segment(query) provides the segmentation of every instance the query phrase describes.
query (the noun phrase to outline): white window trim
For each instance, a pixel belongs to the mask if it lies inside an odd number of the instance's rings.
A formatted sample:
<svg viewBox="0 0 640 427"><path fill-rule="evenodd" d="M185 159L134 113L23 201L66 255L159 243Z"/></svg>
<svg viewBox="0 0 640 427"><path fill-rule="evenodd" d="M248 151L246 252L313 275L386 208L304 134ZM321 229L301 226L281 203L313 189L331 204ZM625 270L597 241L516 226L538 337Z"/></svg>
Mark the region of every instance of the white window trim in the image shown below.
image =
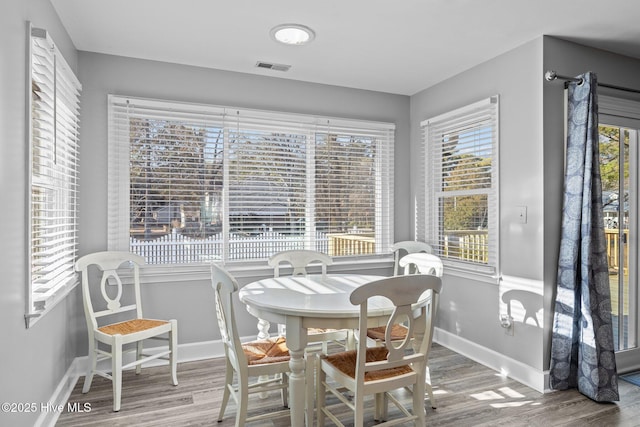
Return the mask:
<svg viewBox="0 0 640 427"><path fill-rule="evenodd" d="M129 250L129 244L129 180L128 166L129 162L129 149L113 143L115 130L111 127L114 111L114 102L125 102L130 99L166 106L167 103L200 110L206 110L215 115L235 115L237 111L250 111L254 115L260 115L266 118L282 118L310 123L320 128L328 119L331 123L331 129L365 124L392 132L391 145L385 148L386 156L376 156L377 167L383 167L386 161L391 172L393 167L393 133L396 126L392 123L328 117L320 117L308 115L244 109L233 107L170 101L109 95L108 99L109 145L108 191L109 197L108 206L111 211L108 215L108 250ZM208 264L166 264L145 266L145 280L156 283L176 282L209 279L210 272ZM378 194L382 201L381 206L387 219L386 224L376 220L376 247L389 249L393 241L393 217L394 213L393 194L394 173L385 173L386 185L381 186L383 194ZM354 268L368 270L392 265L392 259L388 254L353 257L343 257L332 264L331 271L353 271ZM249 260L233 260L225 262L225 268L241 277L254 278L264 277L272 274L272 269L268 268L265 261Z"/></svg>
<svg viewBox="0 0 640 427"><path fill-rule="evenodd" d="M600 122L606 121L607 124L628 127L636 127L636 129L640 129L640 101L636 101L604 95L598 95L598 110Z"/></svg>
<svg viewBox="0 0 640 427"><path fill-rule="evenodd" d="M638 143L640 128L640 101L605 95L598 95L598 113L599 125L617 126L628 129L632 132L630 136L629 154L629 176L636 178L630 180L628 190L630 211L628 235L629 239L627 244L628 252L630 285L628 299L630 310L638 312L638 295L637 282L632 287L634 272L638 272L638 230L640 230L640 200L638 186L638 182L640 159L640 150ZM616 362L619 369L623 369L636 366L640 350L637 346L626 349L616 351ZM628 326L628 337L636 336L637 321L629 321ZM635 317L630 312L630 318Z"/></svg>
<svg viewBox="0 0 640 427"><path fill-rule="evenodd" d="M495 95L459 108L422 121L420 125L423 133L422 140L421 184L423 188L419 193L416 211L417 222L416 231L416 239L424 241L435 246L439 245L439 235L436 225L438 214L438 205L434 203L435 197L434 189L428 184L430 180L428 174L432 173L429 166L431 161L429 157L430 150L427 134L430 124L452 119L460 115L464 115L475 110L495 107L495 133L496 137L494 159L496 166L492 171L492 196L496 202L488 207L494 213L491 222L492 233L491 240L496 249L490 250L490 260L487 266L463 262L458 262L453 259L442 258L446 273L473 280L477 280L498 285L500 275L500 251L499 247L500 237L499 157L500 145L499 95Z"/></svg>
<svg viewBox="0 0 640 427"><path fill-rule="evenodd" d="M27 237L26 254L29 267L26 273L25 325L28 329L41 319L71 292L79 282L78 275L74 273L66 281L58 283L52 286L44 285L34 289L32 273L33 266L32 233L32 222L33 214L32 210L33 158L33 127L32 102L33 44L33 39L43 39L51 48L53 63L54 92L53 97L54 110L53 123L49 123L56 138L56 126L57 118L55 105L57 92L58 74L63 82L67 96L72 96L67 89L77 90L78 103L81 85L77 78L46 30L33 27L31 22L27 22L27 38L26 97L26 133L27 141L26 146L28 151L27 160L27 185L28 191L26 195L27 225L26 233ZM75 192L75 216L72 220L75 225L74 231L75 237L71 250L74 259L77 251L77 229L78 219L77 184L75 188L67 191ZM75 115L73 123L63 123L67 126L75 127L77 133L79 110ZM75 183L77 183L79 171L77 165L78 159L76 151ZM80 143L76 137L76 144Z"/></svg>

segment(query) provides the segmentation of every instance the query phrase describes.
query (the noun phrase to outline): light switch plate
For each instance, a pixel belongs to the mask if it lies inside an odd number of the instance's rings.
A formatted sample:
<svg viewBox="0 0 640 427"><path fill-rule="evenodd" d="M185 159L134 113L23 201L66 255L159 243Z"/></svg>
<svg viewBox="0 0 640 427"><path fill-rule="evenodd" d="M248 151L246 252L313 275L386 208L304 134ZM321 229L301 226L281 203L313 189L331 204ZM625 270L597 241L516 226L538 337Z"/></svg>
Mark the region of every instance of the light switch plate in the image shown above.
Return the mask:
<svg viewBox="0 0 640 427"><path fill-rule="evenodd" d="M517 208L518 222L522 224L526 224L527 222L527 206L518 206Z"/></svg>

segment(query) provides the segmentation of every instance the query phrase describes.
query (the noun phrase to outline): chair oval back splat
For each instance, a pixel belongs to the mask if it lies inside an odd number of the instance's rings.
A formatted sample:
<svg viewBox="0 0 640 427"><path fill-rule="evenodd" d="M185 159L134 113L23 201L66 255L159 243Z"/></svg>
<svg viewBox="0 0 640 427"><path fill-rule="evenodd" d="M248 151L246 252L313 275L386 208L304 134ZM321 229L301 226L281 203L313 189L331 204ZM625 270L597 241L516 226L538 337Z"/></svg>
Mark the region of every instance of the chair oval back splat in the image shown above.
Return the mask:
<svg viewBox="0 0 640 427"><path fill-rule="evenodd" d="M269 265L274 268L274 277L280 277L280 263L289 263L293 269L292 274L294 276L307 274L307 266L312 263L317 262L321 263L322 272L323 276L326 276L327 270L327 266L332 264L332 259L329 255L319 252L311 250L290 250L277 253L270 257L268 261Z"/></svg>
<svg viewBox="0 0 640 427"><path fill-rule="evenodd" d="M408 274L412 271L416 273L434 275L438 277L442 277L444 270L442 261L438 256L431 254L420 252L416 253L413 253L406 255L399 260L398 265L404 268L404 274Z"/></svg>
<svg viewBox="0 0 640 427"><path fill-rule="evenodd" d="M391 246L391 250L394 254L394 276L399 274L399 261L404 255L409 254L423 252L428 254L432 254L433 250L432 246L424 242L418 241L400 241L395 243Z"/></svg>

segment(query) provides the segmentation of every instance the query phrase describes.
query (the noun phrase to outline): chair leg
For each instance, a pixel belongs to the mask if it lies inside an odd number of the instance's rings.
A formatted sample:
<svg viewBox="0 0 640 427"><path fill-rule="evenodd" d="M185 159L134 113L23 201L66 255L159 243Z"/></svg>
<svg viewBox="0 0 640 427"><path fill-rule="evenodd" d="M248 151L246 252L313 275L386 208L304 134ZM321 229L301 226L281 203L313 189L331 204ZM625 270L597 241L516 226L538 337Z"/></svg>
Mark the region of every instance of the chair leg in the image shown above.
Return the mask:
<svg viewBox="0 0 640 427"><path fill-rule="evenodd" d="M324 421L325 415L323 411L325 406L326 398L326 391L324 385L325 380L326 382L326 376L325 372L321 368L321 363L319 358L317 358L316 363L316 414L317 426L320 427L324 426L325 420Z"/></svg>
<svg viewBox="0 0 640 427"><path fill-rule="evenodd" d="M143 341L138 341L136 344L136 361L140 361L142 357L143 351ZM139 375L141 372L142 364L137 364L135 370L136 375Z"/></svg>
<svg viewBox="0 0 640 427"><path fill-rule="evenodd" d="M231 364L228 358L226 358L226 363L225 384L217 422L221 422L223 420L224 414L230 395L230 389L233 385L233 369Z"/></svg>
<svg viewBox="0 0 640 427"><path fill-rule="evenodd" d="M120 409L121 403L122 377L122 335L114 335L114 340L112 344L112 371L113 403L113 411L117 413Z"/></svg>
<svg viewBox="0 0 640 427"><path fill-rule="evenodd" d="M172 326L169 335L169 344L171 353L170 354L170 361L172 381L172 385L178 385L177 374L177 360L178 356L177 354L178 340L178 336L177 320L174 319L170 321Z"/></svg>
<svg viewBox="0 0 640 427"><path fill-rule="evenodd" d="M287 408L289 406L288 401L289 395L288 374L286 373L282 373L281 376L281 382L284 387L281 390L281 395L283 407Z"/></svg>
<svg viewBox="0 0 640 427"><path fill-rule="evenodd" d="M96 367L97 361L97 357L96 348L97 344L94 338L89 338L88 362L88 366L83 388L81 393L87 393L91 386L92 381Z"/></svg>
<svg viewBox="0 0 640 427"><path fill-rule="evenodd" d="M356 393L353 400L354 410L354 427L362 427L364 423L364 402L362 393Z"/></svg>
<svg viewBox="0 0 640 427"><path fill-rule="evenodd" d="M414 385L413 396L413 414L419 417L413 422L416 427L420 427L425 425L425 410L424 401L425 385L425 381L419 381Z"/></svg>
<svg viewBox="0 0 640 427"><path fill-rule="evenodd" d="M246 377L241 379L239 374L238 382L237 401L237 405L236 422L235 427L244 427L246 423L247 414L248 408L248 400L249 396L248 389L248 380Z"/></svg>
<svg viewBox="0 0 640 427"><path fill-rule="evenodd" d="M306 386L306 403L305 407L306 425L311 427L313 424L313 418L315 398L314 394L315 392L315 370L316 362L315 364L316 354L314 353L307 353L305 358L306 364L305 368Z"/></svg>
<svg viewBox="0 0 640 427"><path fill-rule="evenodd" d="M354 331L350 329L351 330L347 330L347 335L345 345L345 349L348 350L352 350L356 349L356 342L355 335Z"/></svg>
<svg viewBox="0 0 640 427"><path fill-rule="evenodd" d="M388 408L388 398L386 393L382 392L383 393L375 393L375 405L374 420L382 422L387 420Z"/></svg>
<svg viewBox="0 0 640 427"><path fill-rule="evenodd" d="M436 402L434 397L432 385L430 375L429 367L427 365L426 370L426 379L425 388L428 395L431 406L434 409L436 409Z"/></svg>
<svg viewBox="0 0 640 427"><path fill-rule="evenodd" d="M386 421L388 417L388 403L389 399L388 394L387 392L383 392L381 395L381 419L382 421Z"/></svg>
<svg viewBox="0 0 640 427"><path fill-rule="evenodd" d="M382 417L381 414L382 402L381 395L382 394L378 393L374 395L374 405L375 403L374 410L374 420L376 421L380 421Z"/></svg>

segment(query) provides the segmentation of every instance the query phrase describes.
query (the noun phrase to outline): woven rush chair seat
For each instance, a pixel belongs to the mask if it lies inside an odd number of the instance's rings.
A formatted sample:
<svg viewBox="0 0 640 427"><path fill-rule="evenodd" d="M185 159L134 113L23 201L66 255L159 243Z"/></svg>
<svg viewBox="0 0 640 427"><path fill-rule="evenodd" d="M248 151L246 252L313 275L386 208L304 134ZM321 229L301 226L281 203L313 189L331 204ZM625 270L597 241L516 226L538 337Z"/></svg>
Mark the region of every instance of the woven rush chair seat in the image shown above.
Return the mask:
<svg viewBox="0 0 640 427"><path fill-rule="evenodd" d="M131 320L108 325L98 328L98 331L110 335L114 335L118 334L125 335L148 330L170 323L168 321L149 319L133 319Z"/></svg>
<svg viewBox="0 0 640 427"><path fill-rule="evenodd" d="M355 377L357 362L357 350L351 350L343 352L320 356L327 362L331 364L339 370L354 379ZM412 373L414 371L407 365L398 367L376 371L365 372L364 381L372 381L394 377L404 374ZM366 363L385 361L389 353L387 348L383 347L375 347L366 349Z"/></svg>
<svg viewBox="0 0 640 427"><path fill-rule="evenodd" d="M402 325L398 324L393 324L391 331L391 337L390 337L392 341L400 341L404 340L406 336L408 331L406 327ZM367 337L377 341L385 341L386 326L367 328Z"/></svg>
<svg viewBox="0 0 640 427"><path fill-rule="evenodd" d="M289 361L290 357L288 349L286 346L286 341L284 337L279 337L274 339L260 340L249 342L241 345L249 365L256 365Z"/></svg>

